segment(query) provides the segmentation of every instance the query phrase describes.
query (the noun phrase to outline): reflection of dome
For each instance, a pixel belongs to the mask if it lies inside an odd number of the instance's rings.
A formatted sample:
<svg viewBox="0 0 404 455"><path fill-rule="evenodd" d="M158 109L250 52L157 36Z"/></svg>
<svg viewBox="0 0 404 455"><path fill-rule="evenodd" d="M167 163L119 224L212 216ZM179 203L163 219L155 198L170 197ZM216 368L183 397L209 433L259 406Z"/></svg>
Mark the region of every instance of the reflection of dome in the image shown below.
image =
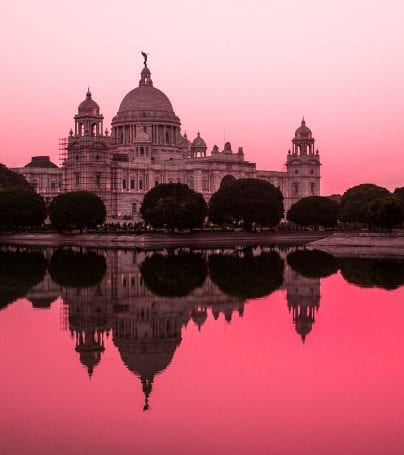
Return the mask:
<svg viewBox="0 0 404 455"><path fill-rule="evenodd" d="M78 107L78 114L81 115L99 115L99 106L93 99L92 101L92 96L90 90L88 90L86 94L86 98L83 102L82 101Z"/></svg>
<svg viewBox="0 0 404 455"><path fill-rule="evenodd" d="M311 332L312 328L312 322L314 322L315 321L310 321L306 320L308 321L297 321L296 324L296 331L301 337L304 344L305 340L305 339L307 335Z"/></svg>
<svg viewBox="0 0 404 455"><path fill-rule="evenodd" d="M163 371L168 367L181 340L180 337L172 339L167 339L144 341L139 341L121 338L114 335L114 343L118 350L124 363L128 369L141 379L144 395L145 393L145 403L144 410L148 410L148 401L152 388L154 377Z"/></svg>
<svg viewBox="0 0 404 455"><path fill-rule="evenodd" d="M48 309L58 296L50 296L46 295L48 296L34 297L30 297L30 300L32 304L32 307L38 309Z"/></svg>
<svg viewBox="0 0 404 455"><path fill-rule="evenodd" d="M306 120L302 119L301 125L295 132L295 138L298 139L311 139L312 137L312 133L310 129L306 126L305 121Z"/></svg>
<svg viewBox="0 0 404 455"><path fill-rule="evenodd" d="M193 141L191 146L194 147L206 147L206 143L202 137L201 137L199 132L198 131L197 136Z"/></svg>
<svg viewBox="0 0 404 455"><path fill-rule="evenodd" d="M101 355L104 350L103 332L97 331L98 330L88 329L90 330L78 331L76 333L76 346L75 350L79 353L80 357L80 361L82 365L86 367L89 375L91 377L93 373L95 366L97 366L101 359Z"/></svg>
<svg viewBox="0 0 404 455"><path fill-rule="evenodd" d="M207 312L206 308L202 307L198 307L194 308L191 314L192 319L194 323L198 326L198 330L200 330L202 326L205 322L207 318Z"/></svg>
<svg viewBox="0 0 404 455"><path fill-rule="evenodd" d="M76 348L80 355L80 361L82 365L86 367L89 375L91 377L93 373L95 367L97 366L101 359L101 354L104 350L104 347L98 346L93 346L92 349L86 349L82 347Z"/></svg>

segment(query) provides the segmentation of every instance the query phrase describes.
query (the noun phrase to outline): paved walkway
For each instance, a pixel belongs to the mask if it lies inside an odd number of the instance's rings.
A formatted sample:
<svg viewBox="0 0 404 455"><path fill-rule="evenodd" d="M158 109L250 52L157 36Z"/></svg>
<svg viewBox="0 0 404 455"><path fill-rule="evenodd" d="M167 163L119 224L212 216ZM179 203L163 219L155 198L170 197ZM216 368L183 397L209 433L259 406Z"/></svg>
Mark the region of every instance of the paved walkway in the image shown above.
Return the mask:
<svg viewBox="0 0 404 455"><path fill-rule="evenodd" d="M313 241L327 237L331 234L326 232L299 231L295 232L279 233L211 232L184 234L160 234L150 233L139 235L88 234L82 234L30 233L0 234L0 244L28 246L48 246L52 247L73 246L81 246L99 248L126 248L157 249L179 247L210 248L249 245L261 245L265 246L276 245L304 245Z"/></svg>
<svg viewBox="0 0 404 455"><path fill-rule="evenodd" d="M368 233L352 234L336 233L329 237L314 241L308 244L308 247L324 251L339 257L398 257L404 258L404 231L397 231L393 233Z"/></svg>

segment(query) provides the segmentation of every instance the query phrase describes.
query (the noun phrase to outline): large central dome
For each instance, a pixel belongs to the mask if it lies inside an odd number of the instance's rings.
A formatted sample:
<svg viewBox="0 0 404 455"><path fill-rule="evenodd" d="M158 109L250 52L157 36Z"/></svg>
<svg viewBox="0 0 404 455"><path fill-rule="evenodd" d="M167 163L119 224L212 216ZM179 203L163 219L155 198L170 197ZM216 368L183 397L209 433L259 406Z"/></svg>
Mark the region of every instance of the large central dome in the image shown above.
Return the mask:
<svg viewBox="0 0 404 455"><path fill-rule="evenodd" d="M161 91L150 85L148 86L139 86L128 93L123 99L120 105L118 113L137 111L159 111L174 114L173 108L167 96Z"/></svg>
<svg viewBox="0 0 404 455"><path fill-rule="evenodd" d="M179 120L175 114L171 103L167 96L161 91L153 86L150 69L145 65L141 73L141 78L139 82L139 86L129 92L123 99L121 103L116 117L114 118L113 123L122 122L130 120L138 121L136 120L158 119L178 122Z"/></svg>

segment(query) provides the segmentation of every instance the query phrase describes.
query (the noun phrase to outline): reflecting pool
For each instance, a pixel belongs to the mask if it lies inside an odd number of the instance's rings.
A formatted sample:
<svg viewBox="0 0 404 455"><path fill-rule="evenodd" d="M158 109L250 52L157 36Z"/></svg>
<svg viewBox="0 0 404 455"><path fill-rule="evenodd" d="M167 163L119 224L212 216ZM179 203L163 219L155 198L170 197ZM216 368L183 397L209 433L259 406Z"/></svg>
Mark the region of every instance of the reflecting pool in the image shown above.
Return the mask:
<svg viewBox="0 0 404 455"><path fill-rule="evenodd" d="M156 252L113 250L0 248L0 360L2 367L0 379L0 447L3 454L158 454L404 454L404 329L404 260L340 258L315 250L243 247L232 249L202 250L165 250Z"/></svg>

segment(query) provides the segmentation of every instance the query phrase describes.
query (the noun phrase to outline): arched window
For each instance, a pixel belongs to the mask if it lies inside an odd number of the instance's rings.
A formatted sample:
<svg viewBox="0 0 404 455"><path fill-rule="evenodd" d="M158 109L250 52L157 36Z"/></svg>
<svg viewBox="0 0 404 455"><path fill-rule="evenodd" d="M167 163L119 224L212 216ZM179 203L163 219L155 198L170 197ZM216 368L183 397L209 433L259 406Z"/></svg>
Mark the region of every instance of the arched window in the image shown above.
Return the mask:
<svg viewBox="0 0 404 455"><path fill-rule="evenodd" d="M96 136L97 131L97 127L96 123L95 123L91 125L91 136Z"/></svg>
<svg viewBox="0 0 404 455"><path fill-rule="evenodd" d="M144 156L144 148L142 145L140 148L140 155L143 156Z"/></svg>

